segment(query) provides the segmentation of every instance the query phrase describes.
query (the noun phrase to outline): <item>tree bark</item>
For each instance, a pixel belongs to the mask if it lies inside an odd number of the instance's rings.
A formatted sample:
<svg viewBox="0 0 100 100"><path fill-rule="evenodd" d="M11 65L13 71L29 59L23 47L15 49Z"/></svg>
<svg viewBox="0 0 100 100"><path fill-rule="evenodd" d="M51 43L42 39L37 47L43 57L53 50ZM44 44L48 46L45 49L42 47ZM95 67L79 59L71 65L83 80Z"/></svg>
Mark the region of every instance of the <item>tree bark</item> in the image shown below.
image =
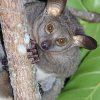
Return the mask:
<svg viewBox="0 0 100 100"><path fill-rule="evenodd" d="M34 72L32 66L29 61L27 57L27 52L26 48L27 48L29 44L28 29L27 21L25 16L25 12L23 4L27 1L24 0L0 0L0 13L2 28L3 35L7 56L9 68L10 77L11 81L12 89L13 87L14 100L35 100L35 95L34 91L35 91L34 83L35 85L34 80L35 78L33 74Z"/></svg>

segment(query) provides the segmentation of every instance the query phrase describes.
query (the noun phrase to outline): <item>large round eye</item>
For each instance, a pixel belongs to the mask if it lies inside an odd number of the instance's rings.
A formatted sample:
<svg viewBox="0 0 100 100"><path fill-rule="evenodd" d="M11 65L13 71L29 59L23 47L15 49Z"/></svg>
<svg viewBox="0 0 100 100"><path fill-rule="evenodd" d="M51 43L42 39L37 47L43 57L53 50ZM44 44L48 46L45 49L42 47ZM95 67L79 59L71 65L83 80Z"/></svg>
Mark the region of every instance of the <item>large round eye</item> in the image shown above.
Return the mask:
<svg viewBox="0 0 100 100"><path fill-rule="evenodd" d="M67 44L68 42L67 38L60 38L56 39L56 44L59 46L63 46Z"/></svg>
<svg viewBox="0 0 100 100"><path fill-rule="evenodd" d="M53 32L54 28L55 27L51 24L48 24L46 27L47 32L49 33Z"/></svg>

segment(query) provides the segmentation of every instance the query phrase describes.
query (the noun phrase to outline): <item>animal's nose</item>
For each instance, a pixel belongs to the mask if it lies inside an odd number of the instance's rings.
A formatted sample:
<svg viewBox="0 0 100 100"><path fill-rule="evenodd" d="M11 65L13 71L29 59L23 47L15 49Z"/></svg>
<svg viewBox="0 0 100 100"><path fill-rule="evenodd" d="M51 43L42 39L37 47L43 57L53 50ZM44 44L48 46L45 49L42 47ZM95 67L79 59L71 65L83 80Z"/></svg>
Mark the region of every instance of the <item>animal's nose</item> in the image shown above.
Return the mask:
<svg viewBox="0 0 100 100"><path fill-rule="evenodd" d="M51 44L50 40L46 40L42 42L41 45L42 49L47 50L50 48Z"/></svg>

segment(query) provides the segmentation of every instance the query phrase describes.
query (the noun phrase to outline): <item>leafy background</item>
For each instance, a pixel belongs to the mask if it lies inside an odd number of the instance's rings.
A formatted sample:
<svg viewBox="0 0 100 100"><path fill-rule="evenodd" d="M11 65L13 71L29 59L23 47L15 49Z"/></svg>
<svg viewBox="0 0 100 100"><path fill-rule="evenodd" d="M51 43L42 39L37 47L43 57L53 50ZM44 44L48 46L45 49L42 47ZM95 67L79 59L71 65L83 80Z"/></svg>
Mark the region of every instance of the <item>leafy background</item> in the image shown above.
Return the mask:
<svg viewBox="0 0 100 100"><path fill-rule="evenodd" d="M89 51L85 49L81 49L81 61L79 65L79 69L77 71L71 78L68 83L62 91L62 92L59 96L57 100L100 100L100 34L100 23L90 23L80 20L80 22L83 26L86 34L93 37L97 40L98 44L98 45L97 49L93 50L94 51ZM67 6L69 6L75 8L79 10L89 11L93 12L100 13L100 0L68 0Z"/></svg>

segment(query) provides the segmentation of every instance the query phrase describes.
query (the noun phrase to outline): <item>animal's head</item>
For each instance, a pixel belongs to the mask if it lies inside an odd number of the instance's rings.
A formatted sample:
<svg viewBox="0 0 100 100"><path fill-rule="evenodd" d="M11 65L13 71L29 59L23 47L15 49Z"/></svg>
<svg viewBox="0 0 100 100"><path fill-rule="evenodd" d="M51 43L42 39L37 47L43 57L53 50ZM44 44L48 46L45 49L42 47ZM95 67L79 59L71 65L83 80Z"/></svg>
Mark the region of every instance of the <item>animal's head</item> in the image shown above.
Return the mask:
<svg viewBox="0 0 100 100"><path fill-rule="evenodd" d="M51 52L52 51L62 51L68 49L70 47L76 46L83 47L90 50L95 49L97 46L97 44L95 40L91 37L87 36L83 34L77 34L77 35L71 31L71 27L70 29L67 23L66 24L67 19L66 18L62 19L62 13L64 10L65 5L67 0L48 0L48 2L45 9L44 8L44 12L39 16L37 18L34 23L34 27L33 25L34 31L34 35L39 46L42 50Z"/></svg>

